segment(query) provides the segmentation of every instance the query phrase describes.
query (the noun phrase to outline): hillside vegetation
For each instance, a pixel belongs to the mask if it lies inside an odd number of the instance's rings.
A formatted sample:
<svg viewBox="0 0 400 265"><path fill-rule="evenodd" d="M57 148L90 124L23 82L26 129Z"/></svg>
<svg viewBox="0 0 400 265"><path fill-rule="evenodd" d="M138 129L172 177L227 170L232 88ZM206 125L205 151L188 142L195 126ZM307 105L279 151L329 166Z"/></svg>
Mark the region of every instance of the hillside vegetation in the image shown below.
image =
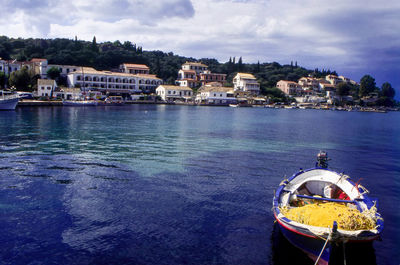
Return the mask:
<svg viewBox="0 0 400 265"><path fill-rule="evenodd" d="M25 39L19 38L17 39L0 36L0 57L4 59L15 59L19 61L27 61L33 58L46 58L50 64L58 64L84 66L89 66L99 70L116 70L121 63L132 63L145 64L150 67L150 73L155 74L169 84L173 84L176 78L181 65L187 61L201 62L209 66L209 70L216 73L223 73L227 74L227 85L231 85L233 76L238 72L246 72L254 74L261 84L261 93L272 97L280 98L284 97L281 91L275 88L276 83L281 79L295 81L302 77L312 73L317 77L321 77L332 72L330 71L309 70L292 63L289 65L281 65L277 62L265 63L246 64L242 62L242 58L237 59L234 57L227 62L221 63L214 59L206 58L198 59L185 57L173 54L172 52L152 51L145 51L140 47L133 43L128 41L122 43L119 41L111 42L97 43L95 36L91 42L74 39Z"/></svg>

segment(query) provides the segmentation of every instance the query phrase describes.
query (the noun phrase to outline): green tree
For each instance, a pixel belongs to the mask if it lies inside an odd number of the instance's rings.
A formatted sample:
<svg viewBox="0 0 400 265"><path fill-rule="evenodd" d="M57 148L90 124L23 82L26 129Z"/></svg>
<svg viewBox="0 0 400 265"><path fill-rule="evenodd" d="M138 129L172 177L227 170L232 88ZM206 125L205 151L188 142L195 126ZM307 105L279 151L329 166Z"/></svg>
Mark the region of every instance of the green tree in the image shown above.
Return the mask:
<svg viewBox="0 0 400 265"><path fill-rule="evenodd" d="M5 74L3 73L5 72L0 72L0 88L4 89L6 84L7 79Z"/></svg>
<svg viewBox="0 0 400 265"><path fill-rule="evenodd" d="M243 66L242 57L240 57L238 61L238 71L241 71L239 72L243 71Z"/></svg>
<svg viewBox="0 0 400 265"><path fill-rule="evenodd" d="M384 96L390 98L394 98L395 94L395 90L394 89L391 85L390 83L386 82L382 84L381 91L382 96Z"/></svg>
<svg viewBox="0 0 400 265"><path fill-rule="evenodd" d="M9 84L14 87L18 90L25 91L32 91L32 87L30 86L31 78L27 67L23 67L21 70L11 73L9 80Z"/></svg>
<svg viewBox="0 0 400 265"><path fill-rule="evenodd" d="M47 76L51 79L55 80L59 78L60 76L60 71L59 69L55 67L52 67L48 69L47 72Z"/></svg>
<svg viewBox="0 0 400 265"><path fill-rule="evenodd" d="M348 83L344 82L341 83L339 83L336 88L336 95L340 96L342 96L340 97L345 96L349 95L349 94L351 87Z"/></svg>
<svg viewBox="0 0 400 265"><path fill-rule="evenodd" d="M92 51L97 52L99 51L96 40L96 37L94 36L92 41L91 48Z"/></svg>
<svg viewBox="0 0 400 265"><path fill-rule="evenodd" d="M371 76L369 75L365 75L361 78L360 82L360 86L359 93L360 97L366 96L370 93L374 91L376 87L375 79Z"/></svg>

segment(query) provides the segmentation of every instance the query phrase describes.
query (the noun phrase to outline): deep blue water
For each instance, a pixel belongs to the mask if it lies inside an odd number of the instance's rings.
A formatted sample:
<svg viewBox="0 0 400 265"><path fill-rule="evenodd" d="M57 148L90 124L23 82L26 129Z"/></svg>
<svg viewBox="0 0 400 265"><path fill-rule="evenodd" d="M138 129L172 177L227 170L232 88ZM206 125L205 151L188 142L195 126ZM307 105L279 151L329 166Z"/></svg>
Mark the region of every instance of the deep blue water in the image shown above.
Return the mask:
<svg viewBox="0 0 400 265"><path fill-rule="evenodd" d="M14 112L0 112L0 264L290 264L312 264L306 257L278 239L271 210L273 192L285 175L290 176L300 168L313 167L318 150L326 150L331 158L330 168L348 174L355 180L362 178L361 183L369 189L372 197L379 197L379 208L385 220L385 227L381 242L374 242L373 247L362 250L372 255L372 263L383 264L400 264L400 228L400 113L369 113L251 108L200 107L151 105L135 105L116 107L52 107L19 108Z"/></svg>

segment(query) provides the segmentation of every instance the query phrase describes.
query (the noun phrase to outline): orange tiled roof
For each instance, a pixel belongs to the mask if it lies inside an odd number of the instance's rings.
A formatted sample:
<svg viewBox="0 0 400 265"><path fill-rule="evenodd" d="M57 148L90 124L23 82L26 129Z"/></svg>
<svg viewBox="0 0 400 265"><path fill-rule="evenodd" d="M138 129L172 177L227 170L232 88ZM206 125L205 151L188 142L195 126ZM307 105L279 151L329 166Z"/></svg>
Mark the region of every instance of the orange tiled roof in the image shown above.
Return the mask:
<svg viewBox="0 0 400 265"><path fill-rule="evenodd" d="M31 62L38 62L47 61L47 59L39 58L33 58L32 57Z"/></svg>
<svg viewBox="0 0 400 265"><path fill-rule="evenodd" d="M137 68L144 69L148 70L150 68L146 65L142 64L138 64L124 63L123 65L128 68Z"/></svg>

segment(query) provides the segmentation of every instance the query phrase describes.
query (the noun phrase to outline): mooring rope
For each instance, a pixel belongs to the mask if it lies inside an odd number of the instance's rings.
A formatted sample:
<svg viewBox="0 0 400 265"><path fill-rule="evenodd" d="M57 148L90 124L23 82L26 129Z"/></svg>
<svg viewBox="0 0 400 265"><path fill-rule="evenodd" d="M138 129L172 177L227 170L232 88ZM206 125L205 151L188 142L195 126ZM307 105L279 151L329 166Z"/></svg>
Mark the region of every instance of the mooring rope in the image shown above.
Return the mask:
<svg viewBox="0 0 400 265"><path fill-rule="evenodd" d="M332 232L330 232L329 236L327 238L321 251L314 265L317 265L322 255L322 254L324 251L326 247L329 240L331 240L331 238Z"/></svg>
<svg viewBox="0 0 400 265"><path fill-rule="evenodd" d="M334 220L332 230L330 232L328 236L320 253L314 265L317 265L327 245L328 241L332 241L337 240L337 228L338 228L336 220L335 222Z"/></svg>

